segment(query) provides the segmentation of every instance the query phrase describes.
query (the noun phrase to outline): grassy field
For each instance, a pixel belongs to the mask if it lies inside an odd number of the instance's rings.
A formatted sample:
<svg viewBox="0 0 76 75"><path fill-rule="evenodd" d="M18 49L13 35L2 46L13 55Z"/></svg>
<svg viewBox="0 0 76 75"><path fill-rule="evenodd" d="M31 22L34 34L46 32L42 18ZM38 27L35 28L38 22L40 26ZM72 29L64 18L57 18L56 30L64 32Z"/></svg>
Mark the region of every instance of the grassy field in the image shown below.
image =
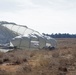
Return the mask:
<svg viewBox="0 0 76 75"><path fill-rule="evenodd" d="M10 52L4 53L0 52L0 75L76 75L76 39L74 38L65 38L67 39L61 38L63 39L57 39L57 44L58 42L57 48L54 50L32 50L34 51L26 50L18 50Z"/></svg>

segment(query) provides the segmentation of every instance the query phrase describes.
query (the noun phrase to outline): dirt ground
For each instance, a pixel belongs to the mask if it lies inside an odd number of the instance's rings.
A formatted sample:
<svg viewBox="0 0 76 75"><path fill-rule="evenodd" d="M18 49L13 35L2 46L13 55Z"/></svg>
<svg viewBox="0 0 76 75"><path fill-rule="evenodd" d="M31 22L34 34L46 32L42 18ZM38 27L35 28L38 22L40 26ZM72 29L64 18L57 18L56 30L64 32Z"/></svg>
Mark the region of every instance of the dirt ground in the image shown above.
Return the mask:
<svg viewBox="0 0 76 75"><path fill-rule="evenodd" d="M74 38L64 38L60 39L56 39L57 41L57 48L53 50L30 50L32 51L28 50L18 50L10 52L4 53L0 52L0 75L76 75L76 39Z"/></svg>

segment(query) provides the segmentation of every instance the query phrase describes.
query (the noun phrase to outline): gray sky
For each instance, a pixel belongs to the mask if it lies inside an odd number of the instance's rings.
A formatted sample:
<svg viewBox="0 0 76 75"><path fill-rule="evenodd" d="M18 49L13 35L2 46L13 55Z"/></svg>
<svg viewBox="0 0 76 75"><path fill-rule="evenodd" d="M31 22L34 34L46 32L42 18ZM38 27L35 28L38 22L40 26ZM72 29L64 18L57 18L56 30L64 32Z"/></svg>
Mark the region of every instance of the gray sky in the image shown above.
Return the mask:
<svg viewBox="0 0 76 75"><path fill-rule="evenodd" d="M76 0L0 0L0 21L4 20L2 21L16 22L14 23L25 25L31 28L40 32L41 33L50 33L48 34L55 33L69 33L73 34L71 33L75 34L76 32Z"/></svg>

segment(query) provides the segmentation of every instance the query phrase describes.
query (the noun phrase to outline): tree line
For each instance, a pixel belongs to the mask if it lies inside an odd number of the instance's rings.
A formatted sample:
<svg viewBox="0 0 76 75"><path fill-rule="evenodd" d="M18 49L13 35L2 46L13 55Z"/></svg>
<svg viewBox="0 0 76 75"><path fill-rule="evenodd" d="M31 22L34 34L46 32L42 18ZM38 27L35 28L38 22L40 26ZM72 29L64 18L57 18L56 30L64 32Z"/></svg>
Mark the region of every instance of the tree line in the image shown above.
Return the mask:
<svg viewBox="0 0 76 75"><path fill-rule="evenodd" d="M43 35L49 36L55 38L76 38L76 34L63 33L59 33L53 34L54 33L50 34L47 34L43 33Z"/></svg>

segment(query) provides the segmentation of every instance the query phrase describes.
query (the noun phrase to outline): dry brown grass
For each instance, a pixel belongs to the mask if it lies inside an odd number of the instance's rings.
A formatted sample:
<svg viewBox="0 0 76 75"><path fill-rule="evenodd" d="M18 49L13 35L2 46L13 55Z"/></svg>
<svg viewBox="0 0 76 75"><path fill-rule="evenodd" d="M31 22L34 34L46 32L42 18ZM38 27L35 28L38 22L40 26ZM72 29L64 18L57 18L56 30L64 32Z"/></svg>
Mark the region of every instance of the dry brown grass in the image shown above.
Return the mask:
<svg viewBox="0 0 76 75"><path fill-rule="evenodd" d="M65 39L57 39L58 43L58 45L56 49L51 51L47 50L32 50L34 51L26 50L20 50L4 53L0 52L0 75L76 75L76 39L72 38L67 38Z"/></svg>

